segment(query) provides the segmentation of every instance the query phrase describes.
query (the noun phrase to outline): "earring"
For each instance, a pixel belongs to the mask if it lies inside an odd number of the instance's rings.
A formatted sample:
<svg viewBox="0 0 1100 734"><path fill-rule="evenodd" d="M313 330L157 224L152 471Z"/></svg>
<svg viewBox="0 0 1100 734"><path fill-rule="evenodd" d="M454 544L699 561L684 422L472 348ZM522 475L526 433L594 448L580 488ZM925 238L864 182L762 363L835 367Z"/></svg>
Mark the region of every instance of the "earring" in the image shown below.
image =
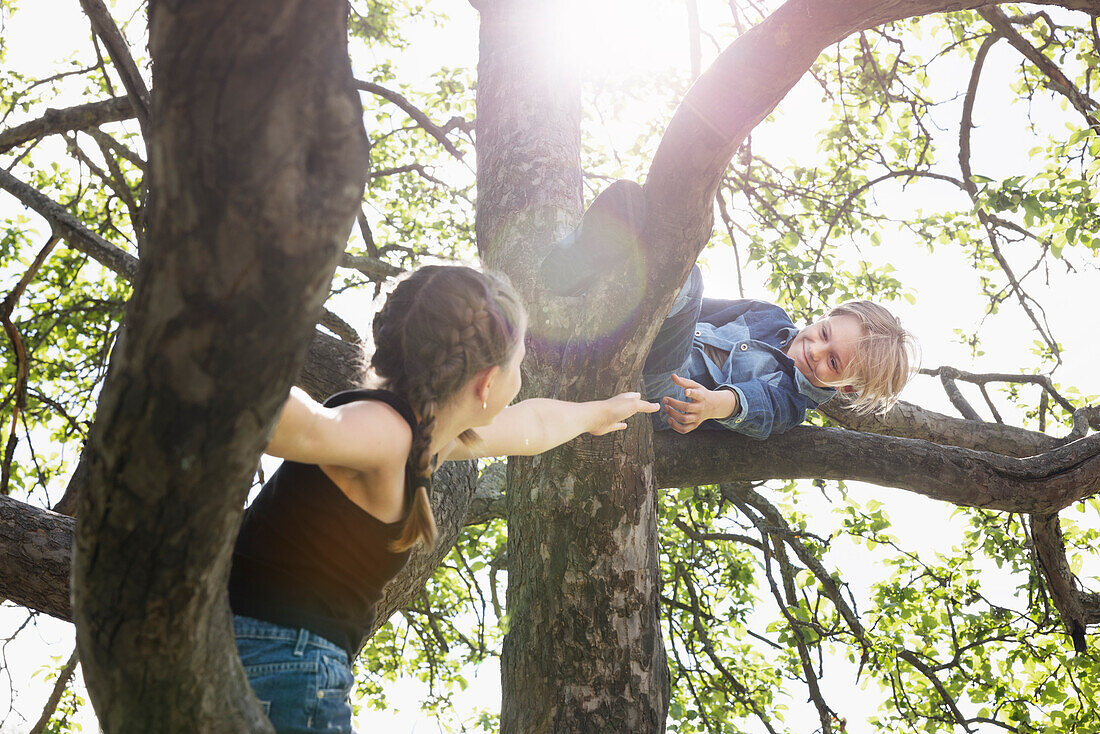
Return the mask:
<svg viewBox="0 0 1100 734"><path fill-rule="evenodd" d="M487 400L483 401L482 409L484 410L488 409L487 408Z"/></svg>

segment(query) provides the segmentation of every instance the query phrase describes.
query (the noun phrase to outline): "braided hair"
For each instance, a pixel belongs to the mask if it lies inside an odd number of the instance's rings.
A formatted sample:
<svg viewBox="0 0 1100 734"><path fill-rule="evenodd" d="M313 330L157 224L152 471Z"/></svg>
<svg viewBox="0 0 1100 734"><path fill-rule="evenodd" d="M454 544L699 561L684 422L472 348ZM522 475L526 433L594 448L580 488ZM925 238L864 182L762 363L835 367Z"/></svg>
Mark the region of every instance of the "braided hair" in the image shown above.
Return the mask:
<svg viewBox="0 0 1100 734"><path fill-rule="evenodd" d="M435 459L429 452L437 409L478 373L486 368L505 365L521 339L525 310L509 283L499 276L463 266L433 266L420 267L396 286L373 321L374 352L369 363L381 386L406 398L419 417L405 471L405 495L406 519L400 536L390 546L396 553L408 549L422 538L429 547L434 543L436 528L429 500ZM476 433L469 429L458 438L466 444L476 439Z"/></svg>

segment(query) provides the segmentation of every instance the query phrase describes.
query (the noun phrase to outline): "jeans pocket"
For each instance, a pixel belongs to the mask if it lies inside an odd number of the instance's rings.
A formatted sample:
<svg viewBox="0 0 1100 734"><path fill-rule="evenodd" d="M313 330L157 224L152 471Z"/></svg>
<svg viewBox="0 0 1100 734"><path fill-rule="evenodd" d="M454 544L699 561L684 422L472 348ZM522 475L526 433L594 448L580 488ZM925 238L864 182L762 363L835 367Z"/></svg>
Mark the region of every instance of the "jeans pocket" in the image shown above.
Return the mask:
<svg viewBox="0 0 1100 734"><path fill-rule="evenodd" d="M354 680L349 665L342 659L322 654L319 661L320 666L318 678L317 708L314 720L314 725L318 731L335 732L342 734L352 734L351 722L352 710L349 700L349 696Z"/></svg>
<svg viewBox="0 0 1100 734"><path fill-rule="evenodd" d="M270 662L245 665L244 670L257 697L264 706L265 713L278 732L309 731L317 701L316 696L319 666L316 660L284 660L280 662Z"/></svg>

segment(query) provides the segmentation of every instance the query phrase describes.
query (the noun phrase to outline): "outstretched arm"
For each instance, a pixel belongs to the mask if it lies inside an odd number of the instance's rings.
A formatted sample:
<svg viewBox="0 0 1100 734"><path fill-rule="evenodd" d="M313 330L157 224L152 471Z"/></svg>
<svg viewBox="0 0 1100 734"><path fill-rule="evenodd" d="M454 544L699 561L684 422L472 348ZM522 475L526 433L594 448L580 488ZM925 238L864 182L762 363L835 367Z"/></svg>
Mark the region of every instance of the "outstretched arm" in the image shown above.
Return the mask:
<svg viewBox="0 0 1100 734"><path fill-rule="evenodd" d="M659 409L659 405L642 400L638 392L620 394L605 400L579 403L547 399L530 399L504 409L491 424L475 429L481 440L467 446L457 440L440 453L440 460L458 460L482 457L512 455L534 455L558 446L585 432L600 435L626 428L626 419L638 412L651 413Z"/></svg>
<svg viewBox="0 0 1100 734"><path fill-rule="evenodd" d="M270 455L293 461L312 464L338 466L360 471L369 470L394 461L404 462L411 447L412 432L404 418L388 404L376 401L357 401L331 408L320 405L299 388L292 387L265 450Z"/></svg>

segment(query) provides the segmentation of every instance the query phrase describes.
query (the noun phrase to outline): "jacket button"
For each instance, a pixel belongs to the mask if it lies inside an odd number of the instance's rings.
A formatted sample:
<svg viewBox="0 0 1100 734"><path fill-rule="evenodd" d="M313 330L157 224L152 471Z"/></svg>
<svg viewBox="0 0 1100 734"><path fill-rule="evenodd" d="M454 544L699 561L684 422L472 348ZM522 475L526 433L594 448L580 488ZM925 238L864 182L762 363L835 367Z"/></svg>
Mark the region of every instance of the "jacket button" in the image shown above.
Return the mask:
<svg viewBox="0 0 1100 734"><path fill-rule="evenodd" d="M317 698L319 699L323 699L325 695L324 691L322 690L318 690L317 694Z"/></svg>
<svg viewBox="0 0 1100 734"><path fill-rule="evenodd" d="M740 351L747 351L748 347L747 343L741 343L739 347Z"/></svg>
<svg viewBox="0 0 1100 734"><path fill-rule="evenodd" d="M695 331L694 334L696 337L701 336L701 332L699 331Z"/></svg>

